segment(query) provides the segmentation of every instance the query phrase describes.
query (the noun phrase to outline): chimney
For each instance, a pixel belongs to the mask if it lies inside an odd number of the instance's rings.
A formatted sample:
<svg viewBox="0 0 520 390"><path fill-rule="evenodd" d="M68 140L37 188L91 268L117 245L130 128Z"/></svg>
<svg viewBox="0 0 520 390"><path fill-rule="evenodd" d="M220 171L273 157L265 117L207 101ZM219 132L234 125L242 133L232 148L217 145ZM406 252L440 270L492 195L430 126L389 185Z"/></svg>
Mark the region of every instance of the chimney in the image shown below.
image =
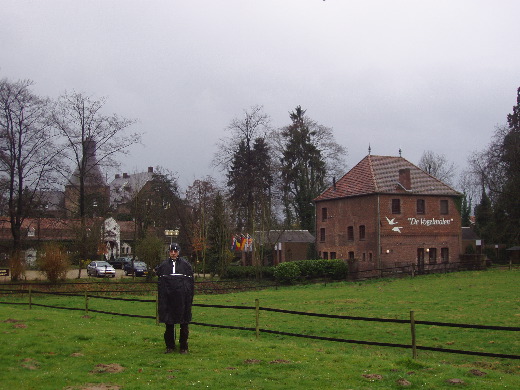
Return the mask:
<svg viewBox="0 0 520 390"><path fill-rule="evenodd" d="M128 178L128 174L127 173L123 173L123 178L126 178L124 179Z"/></svg>
<svg viewBox="0 0 520 390"><path fill-rule="evenodd" d="M149 173L153 173L153 167L148 167L148 171Z"/></svg>
<svg viewBox="0 0 520 390"><path fill-rule="evenodd" d="M404 169L400 169L399 172L399 183L404 189L408 191L411 190L411 180L410 171L409 167Z"/></svg>
<svg viewBox="0 0 520 390"><path fill-rule="evenodd" d="M115 179L119 179L120 178L120 174L115 174Z"/></svg>

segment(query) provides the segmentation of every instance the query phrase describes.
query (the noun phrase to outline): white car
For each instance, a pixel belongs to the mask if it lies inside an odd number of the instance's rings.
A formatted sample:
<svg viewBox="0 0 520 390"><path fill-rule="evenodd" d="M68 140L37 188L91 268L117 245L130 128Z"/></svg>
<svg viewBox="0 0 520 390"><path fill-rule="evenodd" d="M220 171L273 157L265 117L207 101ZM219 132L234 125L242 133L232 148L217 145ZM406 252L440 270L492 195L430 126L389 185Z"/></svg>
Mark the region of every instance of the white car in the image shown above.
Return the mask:
<svg viewBox="0 0 520 390"><path fill-rule="evenodd" d="M109 262L103 261L93 261L87 265L87 273L89 276L104 277L115 277L116 272L113 266L108 263Z"/></svg>

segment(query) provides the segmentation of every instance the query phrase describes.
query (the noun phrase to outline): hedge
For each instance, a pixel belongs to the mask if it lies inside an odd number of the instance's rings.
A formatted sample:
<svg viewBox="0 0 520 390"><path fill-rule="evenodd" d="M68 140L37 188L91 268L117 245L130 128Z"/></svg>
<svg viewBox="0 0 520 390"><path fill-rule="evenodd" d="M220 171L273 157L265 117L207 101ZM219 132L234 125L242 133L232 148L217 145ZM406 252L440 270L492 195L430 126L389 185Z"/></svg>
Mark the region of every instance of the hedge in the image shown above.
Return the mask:
<svg viewBox="0 0 520 390"><path fill-rule="evenodd" d="M281 263L274 268L274 277L279 283L288 284L292 284L302 280L309 279L325 278L329 279L338 280L345 279L348 274L348 266L344 261L339 259L331 260L317 259L319 260L304 260Z"/></svg>

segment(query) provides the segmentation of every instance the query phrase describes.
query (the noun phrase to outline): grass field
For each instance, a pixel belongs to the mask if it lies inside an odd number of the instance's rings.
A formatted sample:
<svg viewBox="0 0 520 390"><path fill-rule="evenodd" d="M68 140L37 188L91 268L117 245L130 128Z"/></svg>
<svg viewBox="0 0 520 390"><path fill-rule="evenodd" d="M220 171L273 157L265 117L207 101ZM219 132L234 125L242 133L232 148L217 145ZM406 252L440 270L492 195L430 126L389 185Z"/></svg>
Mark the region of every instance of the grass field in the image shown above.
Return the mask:
<svg viewBox="0 0 520 390"><path fill-rule="evenodd" d="M437 389L459 387L470 389L520 389L520 360L481 357L447 353L419 351L417 360L412 358L410 349L371 346L315 340L262 333L257 340L254 332L191 325L189 355L163 354L162 326L157 326L154 320L75 311L2 304L0 308L0 328L2 344L0 389L182 389L186 388L215 389ZM415 311L415 320L518 327L520 322L520 271L492 270L483 272L465 272L404 279L307 285L219 295L197 295L194 303L236 306L254 306L257 298L261 307L318 313L383 318L409 319L410 310ZM410 325L320 318L260 311L260 328L311 335L358 340L410 344ZM519 332L450 328L427 325L417 325L417 345L505 354L520 355ZM194 307L194 322L249 327L255 327L255 311ZM130 314L155 315L155 304L90 298L88 308ZM35 295L32 302L70 307L85 307L82 297L63 297ZM18 298L2 296L1 301L28 302L27 295ZM137 298L153 300L153 294Z"/></svg>

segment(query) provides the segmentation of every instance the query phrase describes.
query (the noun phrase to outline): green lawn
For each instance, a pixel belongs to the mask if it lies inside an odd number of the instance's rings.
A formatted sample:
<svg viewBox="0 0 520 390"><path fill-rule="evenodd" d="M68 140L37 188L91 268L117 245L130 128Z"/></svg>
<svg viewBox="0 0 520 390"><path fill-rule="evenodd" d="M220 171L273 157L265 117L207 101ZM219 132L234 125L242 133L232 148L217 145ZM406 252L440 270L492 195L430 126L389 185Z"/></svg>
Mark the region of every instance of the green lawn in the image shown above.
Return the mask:
<svg viewBox="0 0 520 390"><path fill-rule="evenodd" d="M520 383L520 360L493 358L436 352L418 351L418 359L412 359L410 349L371 346L315 340L262 333L257 340L254 332L191 325L190 355L163 354L162 325L158 327L153 319L125 317L48 308L1 304L0 309L0 330L2 341L0 389L180 389L184 388L217 389L289 389L297 388L344 389L433 389L459 387L471 389L517 389ZM416 320L519 327L520 320L520 271L492 270L484 272L465 272L404 279L307 285L220 295L196 295L195 303L253 307L257 298L261 307L319 313L382 318L409 319L410 310L414 310ZM410 344L410 325L318 318L260 311L260 328L287 332L347 339ZM519 332L510 332L417 325L417 343L424 346L520 355ZM255 327L255 311L194 307L194 322L249 327ZM89 308L131 314L155 316L155 304L89 298ZM84 308L84 297L62 297L34 294L32 302ZM26 296L15 298L1 296L0 301L28 302ZM136 298L153 300L153 294Z"/></svg>

